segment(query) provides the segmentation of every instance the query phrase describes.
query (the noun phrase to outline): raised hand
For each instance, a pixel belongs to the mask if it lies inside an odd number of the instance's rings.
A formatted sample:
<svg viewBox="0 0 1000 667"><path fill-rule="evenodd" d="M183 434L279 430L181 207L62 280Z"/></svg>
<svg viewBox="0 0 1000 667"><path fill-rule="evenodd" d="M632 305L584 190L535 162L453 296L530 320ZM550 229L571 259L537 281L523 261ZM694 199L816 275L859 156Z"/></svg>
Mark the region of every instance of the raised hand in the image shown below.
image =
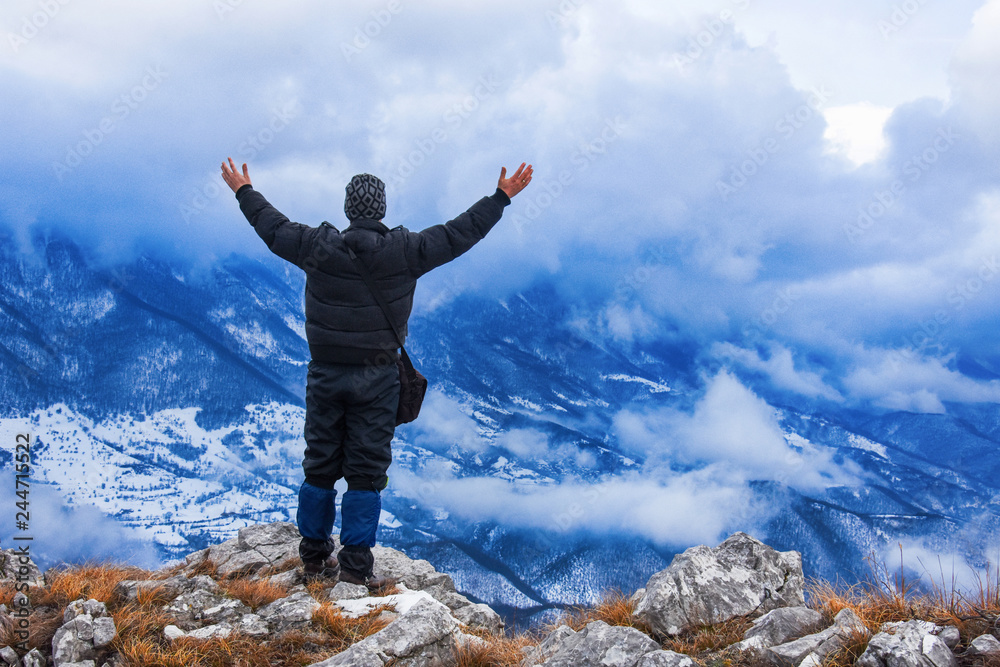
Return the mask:
<svg viewBox="0 0 1000 667"><path fill-rule="evenodd" d="M243 162L242 169L242 176L237 172L235 164L231 157L227 159L230 164L222 163L222 176L224 180L235 193L244 185L252 185L248 172L247 164Z"/></svg>
<svg viewBox="0 0 1000 667"><path fill-rule="evenodd" d="M522 163L515 173L510 178L506 178L506 168L502 167L498 185L498 188L504 192L509 198L513 198L517 194L523 190L531 181L533 171L532 166Z"/></svg>

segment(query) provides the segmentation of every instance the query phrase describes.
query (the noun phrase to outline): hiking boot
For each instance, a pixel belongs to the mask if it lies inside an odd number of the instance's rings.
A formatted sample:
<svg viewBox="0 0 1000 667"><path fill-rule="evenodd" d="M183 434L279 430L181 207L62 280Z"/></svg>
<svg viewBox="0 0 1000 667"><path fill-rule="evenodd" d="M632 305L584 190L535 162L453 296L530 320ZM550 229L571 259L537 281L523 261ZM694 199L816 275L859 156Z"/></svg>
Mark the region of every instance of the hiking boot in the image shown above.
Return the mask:
<svg viewBox="0 0 1000 667"><path fill-rule="evenodd" d="M370 592L377 593L386 591L393 587L397 582L396 578L373 575L364 577L343 569L340 573L339 581L367 587Z"/></svg>
<svg viewBox="0 0 1000 667"><path fill-rule="evenodd" d="M337 558L331 555L325 561L313 562L304 562L303 566L304 576L307 582L326 580L336 580L341 572L340 565Z"/></svg>

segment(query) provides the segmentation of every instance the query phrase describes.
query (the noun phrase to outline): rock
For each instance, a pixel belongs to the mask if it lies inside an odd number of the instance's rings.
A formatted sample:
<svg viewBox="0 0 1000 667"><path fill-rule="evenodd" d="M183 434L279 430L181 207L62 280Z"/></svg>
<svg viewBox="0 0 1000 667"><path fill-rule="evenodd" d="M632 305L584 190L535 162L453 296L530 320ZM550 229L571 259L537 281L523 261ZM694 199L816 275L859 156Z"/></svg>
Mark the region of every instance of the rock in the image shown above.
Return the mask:
<svg viewBox="0 0 1000 667"><path fill-rule="evenodd" d="M943 628L926 621L913 620L904 622L885 623L869 642L868 647L856 663L859 667L957 667L957 661L954 655L943 639L938 636Z"/></svg>
<svg viewBox="0 0 1000 667"><path fill-rule="evenodd" d="M93 664L100 651L110 645L116 635L116 630L113 618L109 616L105 604L93 599L85 600L79 599L68 604L63 613L64 624L56 630L52 640L52 656L54 667L72 667L82 664Z"/></svg>
<svg viewBox="0 0 1000 667"><path fill-rule="evenodd" d="M176 625L171 624L164 627L164 634L165 638L171 642L179 638L186 636L187 633Z"/></svg>
<svg viewBox="0 0 1000 667"><path fill-rule="evenodd" d="M266 622L258 614L245 614L233 629L243 634L254 637L261 637L271 634Z"/></svg>
<svg viewBox="0 0 1000 667"><path fill-rule="evenodd" d="M251 609L240 600L221 596L200 588L183 594L163 608L165 612L173 616L178 626L187 631L192 631L205 624L215 624L225 621L236 621L245 614L251 613Z"/></svg>
<svg viewBox="0 0 1000 667"><path fill-rule="evenodd" d="M229 636L232 632L232 627L227 623L221 623L202 627L187 633L186 636L190 638L199 639L224 638Z"/></svg>
<svg viewBox="0 0 1000 667"><path fill-rule="evenodd" d="M646 654L636 663L636 667L695 667L695 663L689 656L671 651L662 650L658 650Z"/></svg>
<svg viewBox="0 0 1000 667"><path fill-rule="evenodd" d="M352 667L381 667L392 659L397 666L438 665L452 664L454 651L460 634L457 622L442 604L424 599L417 603L397 620L382 630L351 646L344 651L322 662L314 663L313 667L347 666Z"/></svg>
<svg viewBox="0 0 1000 667"><path fill-rule="evenodd" d="M151 594L155 591L159 591L170 598L174 598L181 594L201 588L217 593L220 589L214 580L204 575L190 578L182 575L177 575L166 579L134 580L124 580L116 584L113 593L117 598L127 601L136 601L141 593L147 593Z"/></svg>
<svg viewBox="0 0 1000 667"><path fill-rule="evenodd" d="M559 638L545 646L539 645L540 651L523 662L525 666L552 667L578 667L582 665L600 665L604 667L635 667L641 658L650 653L660 650L660 646L648 636L632 627L611 626L602 621L594 621L578 632L562 632Z"/></svg>
<svg viewBox="0 0 1000 667"><path fill-rule="evenodd" d="M241 575L252 575L265 568L273 568L280 569L298 558L298 545L301 537L294 524L286 522L266 523L240 529L237 537L195 553L189 554L185 559L186 566L184 572L191 573L207 559L215 565L218 576Z"/></svg>
<svg viewBox="0 0 1000 667"><path fill-rule="evenodd" d="M667 569L653 575L647 584L645 593L636 605L634 617L660 634L677 635L689 626L714 624L758 611L765 612L781 607L804 606L804 580L800 553L793 551L779 552L744 533L736 533L714 549L699 545L677 555Z"/></svg>
<svg viewBox="0 0 1000 667"><path fill-rule="evenodd" d="M0 651L0 658L7 667L20 667L21 663L20 658L16 651L11 646L4 646Z"/></svg>
<svg viewBox="0 0 1000 667"><path fill-rule="evenodd" d="M502 631L504 627L504 623L499 614L487 605L471 603L453 610L452 615L463 624L469 627L484 629L493 633L498 633Z"/></svg>
<svg viewBox="0 0 1000 667"><path fill-rule="evenodd" d="M308 592L305 587L301 587L290 595L275 601L258 610L257 615L266 622L268 626L276 632L282 632L289 629L305 627L311 623L312 614L320 605Z"/></svg>
<svg viewBox="0 0 1000 667"><path fill-rule="evenodd" d="M26 583L30 586L45 586L45 581L41 571L28 555L21 553L15 548L0 550L0 584L9 584Z"/></svg>
<svg viewBox="0 0 1000 667"><path fill-rule="evenodd" d="M68 663L77 663L83 661L92 661L97 656L93 644L93 619L88 615L82 614L75 617L57 629L52 640L52 656L55 667L60 667Z"/></svg>
<svg viewBox="0 0 1000 667"><path fill-rule="evenodd" d="M822 614L806 607L786 607L773 610L755 620L752 627L745 633L743 641L736 645L739 650L756 649L763 649L782 644L801 637L817 629L822 621Z"/></svg>
<svg viewBox="0 0 1000 667"><path fill-rule="evenodd" d="M411 559L401 552L387 547L377 546L371 549L374 557L374 574L391 577L411 590L426 590L433 595L430 588L439 586L446 590L454 592L455 588L452 580L449 575L437 571L428 561L421 559Z"/></svg>
<svg viewBox="0 0 1000 667"><path fill-rule="evenodd" d="M949 648L953 650L958 646L961 641L961 634L958 628L954 626L944 626L937 636L942 639Z"/></svg>
<svg viewBox="0 0 1000 667"><path fill-rule="evenodd" d="M972 656L995 654L1000 654L1000 642L993 635L985 634L973 639L965 655ZM944 633L939 633L939 638Z"/></svg>
<svg viewBox="0 0 1000 667"><path fill-rule="evenodd" d="M267 578L268 582L276 585L282 588L288 589L304 583L304 576L301 567L289 570L273 575Z"/></svg>
<svg viewBox="0 0 1000 667"><path fill-rule="evenodd" d="M348 582L339 582L329 591L328 596L331 601L342 600L354 600L369 597L369 591L365 586L347 583Z"/></svg>
<svg viewBox="0 0 1000 667"><path fill-rule="evenodd" d="M45 656L36 648L28 652L22 659L22 667L46 667L47 663Z"/></svg>
<svg viewBox="0 0 1000 667"><path fill-rule="evenodd" d="M542 663L554 654L562 644L565 641L576 634L569 626L564 625L560 625L548 635L535 647L528 647L524 650L525 656L522 665L533 665Z"/></svg>
<svg viewBox="0 0 1000 667"><path fill-rule="evenodd" d="M103 617L107 617L108 613L106 607L103 603L93 599L86 600L78 599L68 604L63 613L63 620L65 624L73 619L81 615L88 615L92 618Z"/></svg>
<svg viewBox="0 0 1000 667"><path fill-rule="evenodd" d="M766 656L779 664L798 666L809 654L814 654L821 661L827 656L847 646L855 636L868 636L868 631L861 620L852 610L845 608L838 613L834 620L834 625L820 632L767 649Z"/></svg>

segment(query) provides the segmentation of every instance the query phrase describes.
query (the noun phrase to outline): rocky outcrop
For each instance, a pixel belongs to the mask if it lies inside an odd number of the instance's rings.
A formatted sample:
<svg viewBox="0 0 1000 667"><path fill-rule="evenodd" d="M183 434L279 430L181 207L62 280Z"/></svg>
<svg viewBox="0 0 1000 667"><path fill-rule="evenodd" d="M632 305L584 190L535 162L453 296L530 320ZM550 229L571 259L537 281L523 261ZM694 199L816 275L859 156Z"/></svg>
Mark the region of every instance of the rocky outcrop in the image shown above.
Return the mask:
<svg viewBox="0 0 1000 667"><path fill-rule="evenodd" d="M822 615L817 611L804 607L788 607L772 610L755 620L752 627L744 634L744 639L738 646L741 650L754 649L763 649L782 644L799 638L818 629L822 621Z"/></svg>
<svg viewBox="0 0 1000 667"><path fill-rule="evenodd" d="M652 576L645 588L633 595L635 627L615 626L596 619L578 630L562 624L537 645L523 650L523 667L685 667L734 661L778 667L820 667L833 653L868 642L856 667L957 667L958 629L920 621L885 624L874 637L851 609L843 609L825 629L821 614L803 605L803 576L798 553L777 551L739 532L714 548L696 547L678 555L667 569ZM352 617L383 629L312 666L431 667L455 665L458 651L488 646L473 630L499 631L504 625L489 606L474 603L458 593L451 578L423 560L412 560L397 550L375 547L376 573L398 579L395 591L375 597L364 587L330 580L306 587L296 562L299 536L293 524L281 523L244 528L236 538L190 555L182 567L153 574L150 579L119 581L111 597L112 604L155 604L172 621L161 630L163 639L190 643L231 637L256 638L265 643L290 632L308 635ZM51 643L51 655L35 649L21 657L10 647L0 647L0 667L114 667L115 622L102 602L80 599L67 605ZM658 641L696 626L732 620L753 622L740 641L695 661L689 656L665 650ZM1000 642L990 634L973 639L963 654L966 664L977 664L1000 655ZM20 591L11 599L12 611L0 604L0 627L10 637L18 614L30 608L27 595ZM20 563L14 574L45 582L33 564ZM226 591L248 590L245 603ZM254 581L274 585L254 588Z"/></svg>
<svg viewBox="0 0 1000 667"><path fill-rule="evenodd" d="M676 557L667 569L651 577L635 609L635 618L661 635L677 635L688 627L720 623L739 616L765 612L781 607L804 606L804 577L799 552L779 552L744 533L736 533L715 548L700 546L691 548Z"/></svg>
<svg viewBox="0 0 1000 667"><path fill-rule="evenodd" d="M104 603L92 599L74 601L66 607L63 617L64 623L56 632L52 640L52 656L54 667L96 667L96 658L109 646L116 635L115 621L109 616Z"/></svg>
<svg viewBox="0 0 1000 667"><path fill-rule="evenodd" d="M381 667L390 662L397 667L416 667L453 664L456 649L464 642L475 641L460 631L458 623L445 605L433 599L421 599L383 630L353 645L346 650L322 662L314 663L313 667Z"/></svg>
<svg viewBox="0 0 1000 667"><path fill-rule="evenodd" d="M820 632L808 635L792 641L769 648L765 654L774 664L795 667L801 665L808 657L811 663L820 662L828 656L844 648L856 637L865 637L870 633L859 617L851 609L844 609L835 616L833 625Z"/></svg>
<svg viewBox="0 0 1000 667"><path fill-rule="evenodd" d="M526 667L578 667L582 665L598 665L610 667L635 667L646 654L660 651L660 646L647 635L634 628L629 627L611 626L602 621L593 621L577 633L565 626L560 632L554 633L537 647L522 663Z"/></svg>
<svg viewBox="0 0 1000 667"><path fill-rule="evenodd" d="M858 667L957 667L957 660L948 641L948 635L940 636L944 628L928 621L913 620L905 622L896 622L883 624L879 633L872 637L866 650L857 661ZM951 635L956 645L957 639L956 635Z"/></svg>

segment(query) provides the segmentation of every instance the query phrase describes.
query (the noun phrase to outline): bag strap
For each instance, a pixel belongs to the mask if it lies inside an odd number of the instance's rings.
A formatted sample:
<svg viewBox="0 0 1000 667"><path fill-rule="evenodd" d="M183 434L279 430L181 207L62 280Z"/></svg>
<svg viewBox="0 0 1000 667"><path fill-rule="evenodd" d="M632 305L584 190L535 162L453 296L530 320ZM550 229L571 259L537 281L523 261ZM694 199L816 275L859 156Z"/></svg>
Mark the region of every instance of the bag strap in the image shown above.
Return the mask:
<svg viewBox="0 0 1000 667"><path fill-rule="evenodd" d="M392 316L388 306L381 292L375 286L371 275L367 268L350 247L347 247L349 255L366 285L380 307L384 314L393 331L401 350L401 356L408 371L412 370L413 366L403 345L403 339L400 330Z"/></svg>

